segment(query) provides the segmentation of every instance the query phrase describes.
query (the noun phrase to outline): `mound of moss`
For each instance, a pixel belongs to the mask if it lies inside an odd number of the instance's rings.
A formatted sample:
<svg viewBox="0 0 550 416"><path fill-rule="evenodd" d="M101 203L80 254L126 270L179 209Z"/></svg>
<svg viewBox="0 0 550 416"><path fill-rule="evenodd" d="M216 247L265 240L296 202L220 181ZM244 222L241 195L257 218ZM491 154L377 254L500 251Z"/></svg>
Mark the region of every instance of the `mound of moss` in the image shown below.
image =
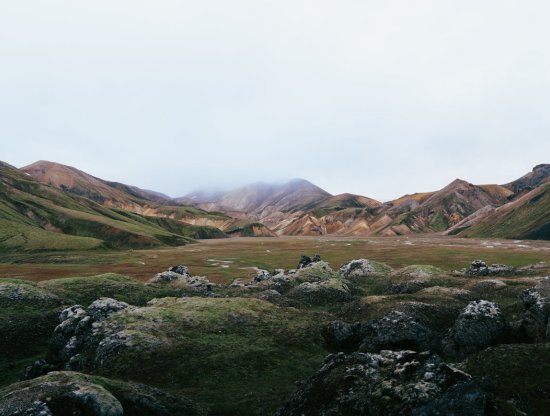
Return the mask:
<svg viewBox="0 0 550 416"><path fill-rule="evenodd" d="M81 367L79 371L148 384L176 394L184 394L204 407L209 407L212 414L270 414L291 394L294 381L307 377L322 361L326 353L322 346L321 327L328 320L326 315L289 308L278 307L268 302L251 298L193 298L163 298L152 300L146 307L129 307L112 314L107 319L96 323L86 336L81 330L76 336L87 337L83 342L75 341L81 347L76 353ZM67 362L61 365L75 367L74 357L69 357ZM64 342L74 344L71 333Z"/></svg>
<svg viewBox="0 0 550 416"><path fill-rule="evenodd" d="M65 304L78 304L87 305L101 297L107 297L126 302L133 305L144 305L153 298L168 296L175 296L179 293L174 289L167 286L161 287L154 287L143 284L129 277L111 273L94 276L65 278L44 281L39 283L40 287L49 292L54 294L63 299Z"/></svg>

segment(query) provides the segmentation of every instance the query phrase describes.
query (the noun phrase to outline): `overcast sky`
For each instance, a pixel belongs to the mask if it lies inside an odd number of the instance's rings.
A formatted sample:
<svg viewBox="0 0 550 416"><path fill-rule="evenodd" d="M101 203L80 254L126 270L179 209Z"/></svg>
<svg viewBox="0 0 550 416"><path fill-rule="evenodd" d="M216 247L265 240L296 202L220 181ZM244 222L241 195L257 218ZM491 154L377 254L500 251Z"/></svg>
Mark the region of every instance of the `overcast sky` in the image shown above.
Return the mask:
<svg viewBox="0 0 550 416"><path fill-rule="evenodd" d="M0 159L18 167L43 159L71 165L105 179L114 180L179 196L201 187L223 188L256 181L277 181L297 177L308 179L332 193L354 192L385 201L407 193L439 189L457 177L476 183L504 183L523 175L536 164L550 161L550 1L426 1L356 0L322 1L98 0L3 1L0 10Z"/></svg>

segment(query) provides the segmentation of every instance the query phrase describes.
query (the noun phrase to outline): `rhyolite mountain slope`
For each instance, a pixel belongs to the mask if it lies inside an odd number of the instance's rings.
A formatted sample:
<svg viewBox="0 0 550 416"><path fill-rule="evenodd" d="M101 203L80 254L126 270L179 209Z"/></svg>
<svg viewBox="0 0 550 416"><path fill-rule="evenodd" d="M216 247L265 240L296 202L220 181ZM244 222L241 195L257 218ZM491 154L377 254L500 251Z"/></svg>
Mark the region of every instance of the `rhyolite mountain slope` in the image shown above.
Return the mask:
<svg viewBox="0 0 550 416"><path fill-rule="evenodd" d="M278 235L384 235L388 236L427 232L440 232L455 234L480 222L497 208L506 205L539 186L550 176L550 165L538 165L528 174L517 180L505 185L474 185L458 178L441 190L407 195L383 204L373 199L353 194L344 194L333 196L304 180L295 180L283 185L254 184L223 194L208 195L197 193L184 199L206 210L219 210L233 216L237 214L263 224ZM539 221L538 216L532 220L536 225Z"/></svg>
<svg viewBox="0 0 550 416"><path fill-rule="evenodd" d="M520 194L525 190L529 191L537 187L547 181L550 176L550 164L539 164L533 168L533 170L520 178L507 184L503 186L511 190L516 195Z"/></svg>
<svg viewBox="0 0 550 416"><path fill-rule="evenodd" d="M221 194L213 194L194 193L179 199L181 201L197 201L198 206L210 210L233 211L241 211L250 215L265 216L266 212L283 211L293 211L300 210L313 205L331 196L330 194L317 186L303 179L295 179L286 183L280 184L272 184L260 182L252 184Z"/></svg>
<svg viewBox="0 0 550 416"><path fill-rule="evenodd" d="M483 186L477 186L462 180L456 179L444 188L432 194L420 203L415 200L410 200L394 206L388 210L388 215L394 218L389 228L397 234L403 233L407 230L419 232L443 231L453 226L475 212L487 206L497 206L505 203L511 191L497 185Z"/></svg>
<svg viewBox="0 0 550 416"><path fill-rule="evenodd" d="M493 237L527 239L550 239L550 180L547 179L543 184L524 194L519 198L492 211L471 227L458 230L460 236L469 237Z"/></svg>
<svg viewBox="0 0 550 416"><path fill-rule="evenodd" d="M162 202L171 199L167 196L159 193L143 190L137 187L126 185L121 183L102 180L75 168L61 164L47 161L38 161L30 165L21 168L21 170L41 182L78 195L84 196L101 204L119 208L123 208L131 204L143 205L147 202Z"/></svg>
<svg viewBox="0 0 550 416"><path fill-rule="evenodd" d="M550 177L550 165L539 165L521 178L504 185L474 185L458 178L440 190L406 195L393 201L383 203L367 197L346 193L334 196L302 178L280 184L256 183L227 192L196 192L172 201L162 194L115 182L100 179L74 168L56 163L40 161L19 170L6 164L2 164L4 171L17 171L20 180L40 182L49 192L41 192L41 198L51 201L54 208L62 211L75 202L103 215L105 210L116 213L107 215L111 219L143 222L172 234L203 238L226 235L235 236L281 236L285 235L306 236L331 235L354 236L379 235L386 236L436 232L477 236L489 235L516 238L548 238L546 230L548 205L544 190ZM60 226L30 211L22 213L25 217L35 216L35 222L42 229L65 234L103 239L104 230L97 232L82 232L79 227ZM118 244L131 245L135 242L133 238L122 244L117 236Z"/></svg>
<svg viewBox="0 0 550 416"><path fill-rule="evenodd" d="M22 168L21 170L40 182L52 186L68 193L84 197L110 208L114 208L149 217L173 220L180 223L202 227L214 227L220 230L233 226L235 221L229 216L221 213L207 212L197 208L183 205L175 202L167 196L157 192L144 190L137 187L98 178L72 167L52 162L40 161ZM158 222L162 220L154 220Z"/></svg>
<svg viewBox="0 0 550 416"><path fill-rule="evenodd" d="M102 205L89 198L42 183L36 180L29 174L5 163L0 163L0 251L31 251L65 249L73 250L106 247L110 248L149 247L164 245L181 245L192 241L192 237L206 238L225 235L216 228L186 223L178 220L176 213L162 217L151 217L116 208ZM198 213L208 218L214 215L191 208L187 208L198 222ZM229 217L220 215L226 222ZM181 211L186 207L175 207Z"/></svg>

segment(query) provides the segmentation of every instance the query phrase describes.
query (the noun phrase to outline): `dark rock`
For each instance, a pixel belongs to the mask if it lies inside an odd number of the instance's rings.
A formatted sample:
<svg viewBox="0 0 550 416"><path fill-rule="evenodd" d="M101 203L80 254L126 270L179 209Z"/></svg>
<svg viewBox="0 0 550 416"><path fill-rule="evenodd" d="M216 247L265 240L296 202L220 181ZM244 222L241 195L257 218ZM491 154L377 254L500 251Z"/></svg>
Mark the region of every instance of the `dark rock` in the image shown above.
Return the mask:
<svg viewBox="0 0 550 416"><path fill-rule="evenodd" d="M46 403L39 401L34 401L30 406L23 410L16 410L11 416L53 416L46 404Z"/></svg>
<svg viewBox="0 0 550 416"><path fill-rule="evenodd" d="M308 256L304 255L301 255L297 268L299 269L305 267L310 264L312 263L312 259Z"/></svg>
<svg viewBox="0 0 550 416"><path fill-rule="evenodd" d="M356 259L342 265L339 269L339 273L345 278L350 277L361 277L366 276L375 271L375 269L371 263L366 259Z"/></svg>
<svg viewBox="0 0 550 416"><path fill-rule="evenodd" d="M261 281L269 279L271 276L271 274L266 270L260 270L262 269L258 270L257 275L254 280L257 282L261 282Z"/></svg>
<svg viewBox="0 0 550 416"><path fill-rule="evenodd" d="M188 278L192 276L187 267L183 265L178 265L168 268L166 271L159 273L149 280L149 283L155 283L170 282L177 279L182 278Z"/></svg>
<svg viewBox="0 0 550 416"><path fill-rule="evenodd" d="M191 276L191 275L188 270L188 267L187 267L183 265L179 265L169 268L168 270L174 273L185 276Z"/></svg>
<svg viewBox="0 0 550 416"><path fill-rule="evenodd" d="M430 281L426 280L410 280L412 281L394 283L389 285L387 291L388 294L408 294L415 293L425 288L429 287L433 285Z"/></svg>
<svg viewBox="0 0 550 416"><path fill-rule="evenodd" d="M96 416L154 416L197 415L203 413L192 402L183 397L175 397L161 390L142 384L137 384L119 381L72 372L53 372L45 376L35 379L14 384L0 389L0 415L34 416L69 415Z"/></svg>
<svg viewBox="0 0 550 416"><path fill-rule="evenodd" d="M288 292L287 296L305 303L314 305L337 302L345 302L351 300L351 293L347 285L339 279L330 279L316 282L305 282L294 288Z"/></svg>
<svg viewBox="0 0 550 416"><path fill-rule="evenodd" d="M513 275L516 273L516 269L513 267L501 264L493 264L489 266L482 260L474 260L471 264L469 268L464 270L464 273L469 276L484 276Z"/></svg>
<svg viewBox="0 0 550 416"><path fill-rule="evenodd" d="M361 325L360 330L361 344L359 348L362 351L369 351L373 352L385 349L408 349L418 351L423 351L437 348L439 339L439 334L430 325L418 319L412 314L394 310L380 318L368 322Z"/></svg>
<svg viewBox="0 0 550 416"><path fill-rule="evenodd" d="M337 351L349 351L349 352L357 350L361 341L361 331L362 323L352 323L352 324L341 321L334 321L325 326L322 331L325 342L330 349Z"/></svg>
<svg viewBox="0 0 550 416"><path fill-rule="evenodd" d="M430 414L483 415L488 402L492 399L491 392L487 390L487 385L444 363L437 355L407 351L383 351L378 354L362 353L345 354L341 353L330 355L319 370L296 392L290 401L277 412L277 416L307 416L320 415L331 416L344 415L348 416L371 415L403 415L410 414L425 415ZM441 407L443 413L438 412Z"/></svg>
<svg viewBox="0 0 550 416"><path fill-rule="evenodd" d="M549 323L550 309L550 277L546 277L539 281L535 287L525 290L520 296L526 310L523 316L521 327L527 339L533 342L539 342L550 338L550 327Z"/></svg>
<svg viewBox="0 0 550 416"><path fill-rule="evenodd" d="M92 303L88 308L88 312L97 323L104 320L110 315L115 312L128 308L129 304L109 298L100 298Z"/></svg>
<svg viewBox="0 0 550 416"><path fill-rule="evenodd" d="M470 302L460 314L455 323L443 341L443 349L446 354L459 358L463 358L468 355L490 346L496 345L504 340L506 333L507 325L499 306L492 302L484 300Z"/></svg>
<svg viewBox="0 0 550 416"><path fill-rule="evenodd" d="M271 289L260 292L257 296L257 298L260 299L268 301L273 301L278 299L282 297L281 293L276 290Z"/></svg>
<svg viewBox="0 0 550 416"><path fill-rule="evenodd" d="M45 360L39 360L25 370L24 375L25 379L35 378L57 369L78 370L82 369L89 365L88 358L83 352L93 345L94 326L105 320L114 313L131 307L127 303L108 298L100 298L94 302L86 309L79 305L75 305L62 311L59 318L60 322L54 331L50 340Z"/></svg>
<svg viewBox="0 0 550 416"><path fill-rule="evenodd" d="M308 266L314 263L321 261L321 256L317 253L313 258L313 259L308 256L304 255L301 255L297 268L300 269Z"/></svg>

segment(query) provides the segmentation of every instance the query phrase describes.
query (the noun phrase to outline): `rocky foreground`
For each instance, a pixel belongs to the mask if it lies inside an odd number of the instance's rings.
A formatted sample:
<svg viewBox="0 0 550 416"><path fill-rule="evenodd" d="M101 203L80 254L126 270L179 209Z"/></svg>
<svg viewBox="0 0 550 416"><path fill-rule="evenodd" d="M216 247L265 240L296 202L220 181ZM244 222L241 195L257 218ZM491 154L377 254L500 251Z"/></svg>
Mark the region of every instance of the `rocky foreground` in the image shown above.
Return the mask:
<svg viewBox="0 0 550 416"><path fill-rule="evenodd" d="M431 266L409 266L399 270L365 259L354 259L335 270L319 257L301 256L297 270L260 270L254 279L239 279L228 285L216 285L203 276L195 276L182 264L155 275L146 285L118 275L53 280L37 284L10 279L0 279L0 345L5 353L0 362L0 415L248 415L499 415L546 414L550 404L550 277L543 277L550 269L550 264L539 264L519 269L503 265L488 265L478 259L462 270L444 271Z"/></svg>

